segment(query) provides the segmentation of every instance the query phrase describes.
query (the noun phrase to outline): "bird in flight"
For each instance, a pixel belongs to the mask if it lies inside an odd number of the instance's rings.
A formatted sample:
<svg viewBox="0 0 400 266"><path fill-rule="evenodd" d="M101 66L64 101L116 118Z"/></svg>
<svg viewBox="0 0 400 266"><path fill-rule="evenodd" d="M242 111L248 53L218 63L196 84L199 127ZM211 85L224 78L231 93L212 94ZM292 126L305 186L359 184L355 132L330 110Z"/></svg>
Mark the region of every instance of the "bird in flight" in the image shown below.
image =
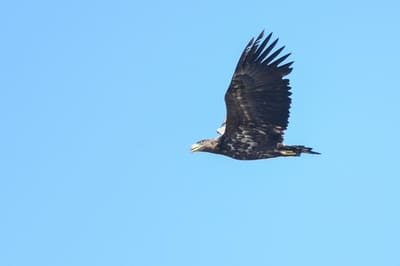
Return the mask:
<svg viewBox="0 0 400 266"><path fill-rule="evenodd" d="M191 152L200 151L219 154L242 160L249 160L264 159L282 156L300 156L300 153L321 154L304 145L284 145L283 140L284 132L288 125L289 111L291 102L289 80L284 78L292 71L292 62L281 64L289 57L290 53L279 57L284 47L273 50L279 40L277 39L271 42L272 32L264 38L264 30L256 39L252 38L245 48L240 58L225 96L227 114L226 119L217 130L219 136L214 138L201 140L191 146Z"/></svg>

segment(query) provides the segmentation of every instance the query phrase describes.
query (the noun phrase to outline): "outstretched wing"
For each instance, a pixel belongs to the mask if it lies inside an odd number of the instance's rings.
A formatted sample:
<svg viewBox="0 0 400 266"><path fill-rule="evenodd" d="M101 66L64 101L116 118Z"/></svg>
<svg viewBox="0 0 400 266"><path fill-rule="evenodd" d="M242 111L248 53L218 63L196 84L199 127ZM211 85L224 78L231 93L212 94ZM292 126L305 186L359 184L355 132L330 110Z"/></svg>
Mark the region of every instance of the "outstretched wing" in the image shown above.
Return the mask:
<svg viewBox="0 0 400 266"><path fill-rule="evenodd" d="M225 95L225 99L227 111L227 117L224 138L234 140L240 138L242 143L246 143L254 146L275 146L283 141L283 132L287 127L288 123L289 111L291 101L290 94L289 80L282 78L291 72L291 62L281 65L281 64L290 54L278 57L284 48L284 46L272 52L279 39L269 43L272 33L267 36L263 40L264 31L254 41L254 37L246 47L241 56L228 89Z"/></svg>

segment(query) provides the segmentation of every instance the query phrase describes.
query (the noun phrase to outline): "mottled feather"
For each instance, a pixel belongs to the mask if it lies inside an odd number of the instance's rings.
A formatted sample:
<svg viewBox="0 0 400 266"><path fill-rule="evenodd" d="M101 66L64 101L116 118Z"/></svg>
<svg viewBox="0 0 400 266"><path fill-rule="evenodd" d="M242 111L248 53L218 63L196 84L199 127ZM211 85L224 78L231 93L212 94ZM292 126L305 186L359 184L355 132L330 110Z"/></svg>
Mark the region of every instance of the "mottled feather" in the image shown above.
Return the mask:
<svg viewBox="0 0 400 266"><path fill-rule="evenodd" d="M254 151L274 148L283 141L283 131L287 128L288 122L290 103L291 103L289 81L282 78L290 72L292 62L285 64L283 67L278 65L290 55L288 54L280 58L277 58L283 47L270 55L269 54L277 43L277 39L273 42L264 50L273 34L269 34L260 44L263 34L262 32L255 41L250 42L241 55L239 62L233 75L232 80L226 93L225 98L227 113L226 130L224 136L226 144L246 132L249 142L256 142L257 146L251 147ZM274 62L270 63L273 59L277 59Z"/></svg>

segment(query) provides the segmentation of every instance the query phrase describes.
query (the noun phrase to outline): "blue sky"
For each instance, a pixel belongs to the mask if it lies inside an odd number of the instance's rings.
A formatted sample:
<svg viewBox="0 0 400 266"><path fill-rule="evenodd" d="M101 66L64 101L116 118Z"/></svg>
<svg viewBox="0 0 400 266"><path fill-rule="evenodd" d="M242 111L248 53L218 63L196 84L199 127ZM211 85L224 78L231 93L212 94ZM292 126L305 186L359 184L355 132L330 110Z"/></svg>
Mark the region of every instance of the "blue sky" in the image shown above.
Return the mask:
<svg viewBox="0 0 400 266"><path fill-rule="evenodd" d="M0 3L0 122L0 265L63 265L213 266L234 265L314 266L400 265L400 190L398 126L400 93L398 81L400 7L397 1L215 1L9 1ZM191 154L188 147L197 140L213 136L225 115L224 95L240 53L251 37L263 30L274 32L296 63L290 77L294 100L285 143L311 146L323 155L252 161L241 161L206 153Z"/></svg>

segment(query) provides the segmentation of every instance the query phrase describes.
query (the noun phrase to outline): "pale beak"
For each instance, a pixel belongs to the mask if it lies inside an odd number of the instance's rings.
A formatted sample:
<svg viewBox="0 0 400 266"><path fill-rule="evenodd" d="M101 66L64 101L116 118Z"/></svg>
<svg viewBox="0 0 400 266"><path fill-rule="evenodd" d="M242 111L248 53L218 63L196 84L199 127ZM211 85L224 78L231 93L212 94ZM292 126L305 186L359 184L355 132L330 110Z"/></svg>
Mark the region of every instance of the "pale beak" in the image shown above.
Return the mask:
<svg viewBox="0 0 400 266"><path fill-rule="evenodd" d="M196 143L192 145L191 146L191 151L194 152L199 151L197 150L201 149L202 145L201 145L197 143Z"/></svg>

